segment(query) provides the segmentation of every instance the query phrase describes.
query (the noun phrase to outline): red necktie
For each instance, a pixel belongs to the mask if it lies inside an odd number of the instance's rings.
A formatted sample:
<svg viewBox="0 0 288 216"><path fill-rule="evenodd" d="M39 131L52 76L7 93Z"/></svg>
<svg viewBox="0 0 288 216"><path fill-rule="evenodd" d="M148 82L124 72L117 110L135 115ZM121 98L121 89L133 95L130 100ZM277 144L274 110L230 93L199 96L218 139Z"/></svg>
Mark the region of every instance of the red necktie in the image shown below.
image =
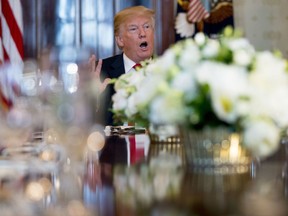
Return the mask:
<svg viewBox="0 0 288 216"><path fill-rule="evenodd" d="M135 70L139 69L143 66L139 63L136 63L133 67Z"/></svg>

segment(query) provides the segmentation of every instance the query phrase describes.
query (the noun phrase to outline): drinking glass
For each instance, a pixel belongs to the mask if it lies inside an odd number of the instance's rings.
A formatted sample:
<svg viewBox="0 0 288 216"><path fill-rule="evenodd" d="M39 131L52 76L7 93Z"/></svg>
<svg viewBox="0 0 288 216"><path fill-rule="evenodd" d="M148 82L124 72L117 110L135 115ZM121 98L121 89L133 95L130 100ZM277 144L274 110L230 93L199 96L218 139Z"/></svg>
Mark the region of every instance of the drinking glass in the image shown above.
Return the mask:
<svg viewBox="0 0 288 216"><path fill-rule="evenodd" d="M97 92L95 93L93 86L94 83L89 70L88 60L90 56L90 50L85 48L72 47L53 48L42 60L41 65L46 67L40 67L41 73L41 83L40 90L45 114L44 125L44 140L47 145L54 144L63 146L66 151L66 161L63 166L61 174L59 176L59 185L58 192L60 200L67 202L73 200L81 200L81 192L83 183L81 178L83 174L85 166L83 162L86 150L94 147L90 143L95 133L102 133L104 127L96 122L96 116L100 115L97 111ZM96 139L95 142L100 141Z"/></svg>

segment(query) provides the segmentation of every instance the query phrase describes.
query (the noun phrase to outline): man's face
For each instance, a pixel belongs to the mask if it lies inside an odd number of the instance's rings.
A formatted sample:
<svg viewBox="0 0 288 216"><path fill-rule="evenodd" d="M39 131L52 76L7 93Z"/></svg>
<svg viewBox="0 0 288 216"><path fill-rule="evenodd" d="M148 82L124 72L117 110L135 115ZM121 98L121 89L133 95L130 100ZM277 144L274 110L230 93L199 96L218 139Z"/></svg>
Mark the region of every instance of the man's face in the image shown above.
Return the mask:
<svg viewBox="0 0 288 216"><path fill-rule="evenodd" d="M118 46L122 47L123 52L132 60L137 63L144 60L149 58L153 55L154 47L154 27L152 21L149 17L143 16L135 16L123 23L120 27L119 35L116 36L116 39Z"/></svg>

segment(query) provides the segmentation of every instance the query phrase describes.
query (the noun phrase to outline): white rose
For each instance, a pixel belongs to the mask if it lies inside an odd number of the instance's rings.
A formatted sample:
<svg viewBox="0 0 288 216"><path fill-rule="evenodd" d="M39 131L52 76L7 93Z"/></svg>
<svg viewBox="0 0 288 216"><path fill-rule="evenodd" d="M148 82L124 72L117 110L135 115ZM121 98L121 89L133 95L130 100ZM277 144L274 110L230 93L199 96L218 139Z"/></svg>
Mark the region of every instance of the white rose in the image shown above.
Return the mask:
<svg viewBox="0 0 288 216"><path fill-rule="evenodd" d="M194 67L192 66L198 62L199 62L200 58L201 58L201 54L199 49L192 40L187 40L185 44L185 46L181 53L181 54L179 57L179 64L180 68L186 69L189 68Z"/></svg>
<svg viewBox="0 0 288 216"><path fill-rule="evenodd" d="M144 72L141 68L140 70L133 73L131 73L131 75L128 80L130 86L135 86L137 88L141 82L142 82L145 77Z"/></svg>
<svg viewBox="0 0 288 216"><path fill-rule="evenodd" d="M206 38L205 34L202 32L200 32L196 34L194 38L195 41L197 45L201 46L205 44Z"/></svg>
<svg viewBox="0 0 288 216"><path fill-rule="evenodd" d="M126 85L129 85L129 80L133 73L127 73L122 75L121 75L115 83L114 87L116 91L124 88L128 86Z"/></svg>
<svg viewBox="0 0 288 216"><path fill-rule="evenodd" d="M270 75L270 76L272 79L274 75L277 80L276 84L277 82L278 84L281 80L281 76L283 78L285 82L287 82L286 67L286 61L273 55L273 53L266 51L261 52L257 53L256 57L255 66L255 71L257 71L260 73L265 73L265 76Z"/></svg>
<svg viewBox="0 0 288 216"><path fill-rule="evenodd" d="M233 54L233 60L237 65L244 66L248 66L252 61L253 56L252 53L246 50L242 49L238 50L236 50Z"/></svg>
<svg viewBox="0 0 288 216"><path fill-rule="evenodd" d="M184 120L185 113L183 107L184 109L184 105L182 103L182 95L180 92L171 90L172 91L167 90L164 95L156 97L152 102L150 105L150 111L149 118L152 123L159 124L167 124L181 122Z"/></svg>
<svg viewBox="0 0 288 216"><path fill-rule="evenodd" d="M136 114L138 110L137 109L135 102L135 98L136 96L137 95L133 94L127 99L127 106L125 112L126 116L129 118Z"/></svg>
<svg viewBox="0 0 288 216"><path fill-rule="evenodd" d="M113 105L113 109L116 110L124 110L126 108L127 104L127 99L128 95L125 89L119 89L112 97Z"/></svg>
<svg viewBox="0 0 288 216"><path fill-rule="evenodd" d="M245 50L249 53L255 53L255 49L254 48L246 38L235 38L237 39L233 38L235 39L229 39L225 40L225 42L229 48L233 51L241 50Z"/></svg>
<svg viewBox="0 0 288 216"><path fill-rule="evenodd" d="M162 81L162 77L160 76L149 76L145 78L139 87L138 91L136 92L135 93L135 104L139 107L148 105L156 94L157 94L158 90L158 86L161 81Z"/></svg>
<svg viewBox="0 0 288 216"><path fill-rule="evenodd" d="M182 92L184 92L185 96L188 100L194 99L197 93L197 88L193 72L188 72L184 71L186 72L180 73L176 76L175 77L171 84L171 87L175 89L179 90Z"/></svg>
<svg viewBox="0 0 288 216"><path fill-rule="evenodd" d="M219 63L205 62L196 69L196 78L200 83L204 84L208 84L210 88L212 104L214 111L219 118L227 122L232 123L238 118L240 114L243 114L244 108L243 109L245 103L242 103L241 98L243 96L248 96L248 88L247 75L245 70L241 67L233 66Z"/></svg>
<svg viewBox="0 0 288 216"><path fill-rule="evenodd" d="M288 112L287 114L288 106L288 97L287 99L288 91L288 86L280 86L274 89L270 89L269 91L264 90L262 91L258 89L252 89L251 92L251 100L249 105L250 115L257 116L266 116L273 119L280 127L286 127L288 124Z"/></svg>
<svg viewBox="0 0 288 216"><path fill-rule="evenodd" d="M202 53L203 57L206 58L212 58L216 56L218 54L220 47L219 41L215 40L210 40L206 43L208 44L203 48Z"/></svg>
<svg viewBox="0 0 288 216"><path fill-rule="evenodd" d="M280 132L279 130L274 123L270 121L266 121L257 119L258 120L250 120L246 122L245 123L245 127L244 131L243 136L244 145L251 151L253 155L262 158L266 157L272 154L278 149L280 140Z"/></svg>
<svg viewBox="0 0 288 216"><path fill-rule="evenodd" d="M174 49L169 49L165 51L164 54L155 61L155 65L156 65L162 69L162 71L170 70L168 69L171 68L175 63L176 56L174 51L172 50Z"/></svg>

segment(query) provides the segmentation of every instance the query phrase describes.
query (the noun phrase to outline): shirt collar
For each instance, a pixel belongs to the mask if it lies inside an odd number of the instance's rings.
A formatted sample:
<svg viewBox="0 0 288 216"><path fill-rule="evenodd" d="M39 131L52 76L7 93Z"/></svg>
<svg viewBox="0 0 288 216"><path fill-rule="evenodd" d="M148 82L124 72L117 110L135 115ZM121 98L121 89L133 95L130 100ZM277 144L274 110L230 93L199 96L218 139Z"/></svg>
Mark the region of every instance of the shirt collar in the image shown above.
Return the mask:
<svg viewBox="0 0 288 216"><path fill-rule="evenodd" d="M123 58L125 70L125 73L128 73L133 67L136 63L130 59L124 54L126 53L123 53Z"/></svg>

